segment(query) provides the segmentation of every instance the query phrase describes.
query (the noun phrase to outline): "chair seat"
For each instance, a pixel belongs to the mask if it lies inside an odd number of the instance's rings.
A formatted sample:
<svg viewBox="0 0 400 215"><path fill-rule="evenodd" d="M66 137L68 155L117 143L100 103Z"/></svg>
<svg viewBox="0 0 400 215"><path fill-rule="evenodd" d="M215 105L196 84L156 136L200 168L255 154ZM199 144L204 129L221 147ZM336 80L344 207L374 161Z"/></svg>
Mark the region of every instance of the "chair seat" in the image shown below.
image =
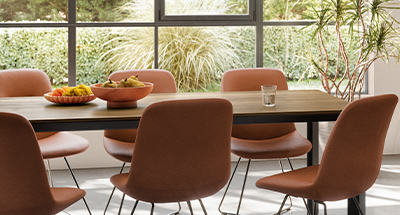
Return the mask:
<svg viewBox="0 0 400 215"><path fill-rule="evenodd" d="M322 184L315 181L317 177L319 170L320 165L315 165L275 175L267 177L260 179L255 183L257 187L287 194L291 196L300 197L320 201L336 201L340 200L354 197L353 188L349 187L346 188L344 183L342 189L332 188L331 184L328 183Z"/></svg>
<svg viewBox="0 0 400 215"><path fill-rule="evenodd" d="M81 153L85 151L89 146L89 141L84 138L77 135L72 134L68 132L59 132L42 139L38 139L39 146L44 160L45 159L49 159L54 158L65 157Z"/></svg>
<svg viewBox="0 0 400 215"><path fill-rule="evenodd" d="M253 140L243 139L232 137L231 142L231 149L232 153L240 157L251 159L267 159L288 158L293 157L300 156L307 153L312 147L311 143L305 138L301 135L296 130L294 131L279 137L270 139L262 140Z"/></svg>
<svg viewBox="0 0 400 215"><path fill-rule="evenodd" d="M123 162L127 162L130 163L132 159L132 156L135 144L130 142L119 141L117 140L106 137L104 137L103 141L104 147L108 154L109 154L113 157Z"/></svg>
<svg viewBox="0 0 400 215"><path fill-rule="evenodd" d="M66 208L73 203L79 200L85 196L86 192L83 190L75 188L50 188L56 204L55 203L54 213L56 213L60 212Z"/></svg>
<svg viewBox="0 0 400 215"><path fill-rule="evenodd" d="M307 199L320 200L317 198L319 191L311 187L315 180L319 169L319 165L314 165L316 166L311 166L286 172L284 173L278 174L260 179L256 183L256 187L266 189L283 193L286 193L291 196L307 198ZM308 195L304 196L305 192Z"/></svg>

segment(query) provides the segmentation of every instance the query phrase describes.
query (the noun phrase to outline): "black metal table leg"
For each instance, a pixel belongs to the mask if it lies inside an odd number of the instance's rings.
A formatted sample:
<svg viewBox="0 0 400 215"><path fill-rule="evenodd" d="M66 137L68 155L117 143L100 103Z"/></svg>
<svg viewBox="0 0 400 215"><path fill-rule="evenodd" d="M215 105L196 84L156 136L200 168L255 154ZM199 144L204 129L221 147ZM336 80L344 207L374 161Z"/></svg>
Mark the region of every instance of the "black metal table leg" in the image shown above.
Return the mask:
<svg viewBox="0 0 400 215"><path fill-rule="evenodd" d="M317 122L307 122L307 138L312 144L312 148L307 154L307 166L310 166L319 164L319 123ZM312 214L314 210L314 201L312 200L307 200L308 205L311 212Z"/></svg>
<svg viewBox="0 0 400 215"><path fill-rule="evenodd" d="M360 214L358 209L353 199L351 198L352 199L348 199L348 205L347 214L350 215L358 215ZM361 209L364 213L364 215L366 214L366 194L365 192L357 196L356 197L356 198L359 204Z"/></svg>

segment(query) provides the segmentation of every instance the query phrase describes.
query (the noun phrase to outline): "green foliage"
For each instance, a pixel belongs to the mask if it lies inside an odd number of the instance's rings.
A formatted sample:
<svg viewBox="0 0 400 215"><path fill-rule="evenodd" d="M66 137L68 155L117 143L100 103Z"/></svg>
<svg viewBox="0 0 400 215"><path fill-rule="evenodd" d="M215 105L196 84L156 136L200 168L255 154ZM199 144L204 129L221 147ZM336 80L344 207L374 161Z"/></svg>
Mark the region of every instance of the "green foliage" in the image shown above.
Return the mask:
<svg viewBox="0 0 400 215"><path fill-rule="evenodd" d="M45 71L49 77L53 85L63 85L67 84L68 72L68 54L67 29L49 28L41 28L39 29L6 29L0 32L0 69L29 68L35 68ZM102 40L109 31L106 29L86 29L83 31L78 31L77 40L77 79L79 84L92 84L102 82L107 76L104 70L95 67L97 61L103 51L101 43Z"/></svg>
<svg viewBox="0 0 400 215"><path fill-rule="evenodd" d="M0 69L27 68L37 68L46 71L53 84L59 84L65 82L64 78L67 77L67 29L7 29L0 33L0 59Z"/></svg>
<svg viewBox="0 0 400 215"><path fill-rule="evenodd" d="M378 59L382 59L387 61L391 58L400 61L399 48L400 34L394 26L394 23L399 23L390 13L388 8L395 9L400 9L400 3L393 3L389 0L374 0L370 1L360 0L323 0L320 9L314 9L313 19L317 20L316 25L311 25L313 30L314 48L320 53L316 55L310 52L308 56L315 69L319 74L324 88L328 93L335 92L335 95L343 99L350 101L354 100L354 95L357 90L360 96L364 83L366 74L372 63ZM335 39L336 47L327 45L332 39L331 35L335 35ZM337 55L331 55L332 49ZM344 64L344 72L340 71Z"/></svg>
<svg viewBox="0 0 400 215"><path fill-rule="evenodd" d="M107 47L102 46L103 39L110 33L110 29L104 28L85 28L77 31L77 53L76 57L77 65L77 79L79 84L84 84L89 85L104 82L107 78L109 74L105 68L99 67L96 63L102 54L106 51Z"/></svg>
<svg viewBox="0 0 400 215"><path fill-rule="evenodd" d="M304 20L311 11L313 5L318 5L320 2L320 0L283 0L285 1L279 0L264 0L264 20Z"/></svg>
<svg viewBox="0 0 400 215"><path fill-rule="evenodd" d="M68 0L0 0L0 21L34 21L38 20L47 21L68 21ZM110 13L111 10L127 2L125 0L79 0L77 3L77 21L115 21L117 13Z"/></svg>
<svg viewBox="0 0 400 215"><path fill-rule="evenodd" d="M287 80L299 80L311 78L315 78L315 74L310 70L310 64L305 58L303 52L304 47L306 47L309 42L310 35L306 32L298 31L298 28L294 27L266 27L264 30L264 67L268 67L277 68L284 72Z"/></svg>
<svg viewBox="0 0 400 215"><path fill-rule="evenodd" d="M224 27L163 27L159 29L158 37L159 43L159 68L170 71L176 79L178 88L182 91L192 91L200 88L204 89L218 80L223 72L232 68L242 67L242 60L238 54L242 52L240 45L248 42L242 39L234 28ZM153 64L154 49L153 36L154 32L152 28L118 28L109 35L112 37L105 45L114 47L103 55L99 64L103 64L110 71L125 69L137 69L152 68ZM203 1L202 4L194 4L190 1L167 1L172 5L180 4L179 6L171 7L171 13L176 14L198 14L206 10L216 9L210 13L222 14L230 8L222 1L210 1ZM148 20L152 14L151 0L132 2L121 7L119 11L126 14L125 21L136 20Z"/></svg>

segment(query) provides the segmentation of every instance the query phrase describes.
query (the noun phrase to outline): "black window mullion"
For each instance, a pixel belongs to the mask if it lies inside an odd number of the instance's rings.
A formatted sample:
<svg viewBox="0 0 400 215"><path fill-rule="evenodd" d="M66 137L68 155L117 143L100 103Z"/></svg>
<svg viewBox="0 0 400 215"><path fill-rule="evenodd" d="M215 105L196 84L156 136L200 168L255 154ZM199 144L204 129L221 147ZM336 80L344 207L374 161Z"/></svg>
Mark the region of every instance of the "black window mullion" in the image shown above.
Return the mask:
<svg viewBox="0 0 400 215"><path fill-rule="evenodd" d="M154 1L154 68L157 69L158 69L159 50L158 47L158 32L159 20L161 15L160 13L161 9L163 6L157 3L159 1L155 0Z"/></svg>
<svg viewBox="0 0 400 215"><path fill-rule="evenodd" d="M68 85L71 86L76 86L76 33L76 0L68 0Z"/></svg>
<svg viewBox="0 0 400 215"><path fill-rule="evenodd" d="M256 25L255 52L256 50L255 57L255 63L256 67L263 67L263 38L264 40L263 33L263 0L257 0L255 7Z"/></svg>

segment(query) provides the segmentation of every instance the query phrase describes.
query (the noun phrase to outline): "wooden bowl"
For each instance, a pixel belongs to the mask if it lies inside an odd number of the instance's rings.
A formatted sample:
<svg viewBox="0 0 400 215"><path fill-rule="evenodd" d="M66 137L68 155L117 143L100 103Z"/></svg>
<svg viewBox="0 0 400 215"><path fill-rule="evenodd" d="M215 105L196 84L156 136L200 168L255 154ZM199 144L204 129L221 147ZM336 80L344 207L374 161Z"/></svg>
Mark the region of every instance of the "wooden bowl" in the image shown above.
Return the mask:
<svg viewBox="0 0 400 215"><path fill-rule="evenodd" d="M141 99L145 97L150 94L153 88L153 84L149 82L142 82L146 85L143 87L135 87L117 88L113 88L101 87L102 83L98 84L91 85L91 89L95 96L103 100L107 101L107 108L132 108L137 107L137 100Z"/></svg>
<svg viewBox="0 0 400 215"><path fill-rule="evenodd" d="M54 103L63 104L79 104L88 102L93 100L97 97L93 94L91 95L79 96L55 96L49 95L53 92L48 93L44 94L44 97L49 101Z"/></svg>

